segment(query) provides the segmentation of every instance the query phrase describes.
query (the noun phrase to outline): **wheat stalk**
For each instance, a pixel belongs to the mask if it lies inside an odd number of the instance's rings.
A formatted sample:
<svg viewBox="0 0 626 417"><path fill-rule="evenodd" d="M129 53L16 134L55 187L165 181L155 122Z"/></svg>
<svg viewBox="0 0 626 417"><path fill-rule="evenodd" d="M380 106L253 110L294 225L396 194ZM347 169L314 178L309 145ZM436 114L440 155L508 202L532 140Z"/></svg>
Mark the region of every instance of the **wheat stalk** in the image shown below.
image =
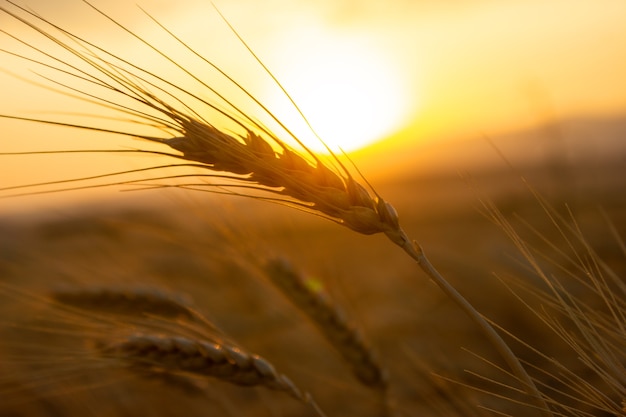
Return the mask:
<svg viewBox="0 0 626 417"><path fill-rule="evenodd" d="M212 62L208 61L150 16L158 25L188 50L224 76L259 106L297 142L302 146L303 152L294 149L227 99L160 50L86 1L94 10L171 63L212 93L233 111L234 115L204 99L55 25L36 14L7 0L27 17L22 16L4 7L0 9L52 41L84 63L89 70L81 69L30 44L25 44L55 64L13 54L87 83L95 90L114 93L135 103L140 109L102 99L98 95L58 83L62 87L134 118L145 125L170 134L168 138L119 131L103 128L3 115L12 119L40 122L124 135L164 144L177 153L142 150L92 151L86 152L125 152L163 155L184 161L179 164L161 165L146 169L111 173L81 180L175 167L191 167L206 170L207 174L188 175L218 181L226 179L224 183L190 183L175 186L191 189L205 189L209 186L213 192L224 192L220 186L232 186L228 193L248 196L259 190L275 194L277 198L259 197L268 200L281 202L329 219L362 234L385 233L394 244L402 248L480 328L506 361L543 414L550 415L547 404L518 359L496 331L462 295L440 275L426 257L421 247L412 241L401 228L396 210L373 190L369 191L356 180L334 154L333 165L327 164L306 147L261 103ZM228 133L216 127L185 103L185 99L199 103L235 124L240 133ZM82 52L33 22L48 25L82 47ZM71 180L34 185L57 185ZM113 184L137 183L137 181L118 181ZM249 52L262 64L245 43ZM157 180L173 176L153 178Z"/></svg>
<svg viewBox="0 0 626 417"><path fill-rule="evenodd" d="M367 346L360 333L348 323L341 311L326 297L310 288L299 274L289 263L282 259L269 261L265 269L272 282L297 306L313 321L321 332L351 367L355 376L364 384L371 387L385 389L387 384L384 372L374 356L372 350Z"/></svg>

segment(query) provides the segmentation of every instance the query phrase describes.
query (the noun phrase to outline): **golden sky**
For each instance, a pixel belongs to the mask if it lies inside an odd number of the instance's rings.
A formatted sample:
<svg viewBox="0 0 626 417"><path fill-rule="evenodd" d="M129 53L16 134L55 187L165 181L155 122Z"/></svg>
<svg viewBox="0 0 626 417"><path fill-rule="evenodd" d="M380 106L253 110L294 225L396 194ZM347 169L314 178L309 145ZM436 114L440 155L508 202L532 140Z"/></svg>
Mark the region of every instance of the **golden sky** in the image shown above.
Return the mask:
<svg viewBox="0 0 626 417"><path fill-rule="evenodd" d="M350 151L368 142L382 141L382 146L411 150L423 143L522 129L549 118L620 115L626 110L626 4L623 0L444 0L440 1L382 0L222 0L214 3L291 94L323 139ZM236 39L207 0L138 0L138 4L249 88L301 137L311 136L285 97ZM175 72L146 50L129 41L128 36L78 0L28 0L23 3L47 18L168 77ZM127 142L102 135L86 139L84 133L0 119L5 134L0 143L2 151L128 146ZM89 107L20 81L12 75L0 71L0 113L30 117L57 118L53 112L89 112ZM206 68L176 55L176 46L132 3L121 0L92 2L165 50L212 83ZM30 159L3 157L3 183L15 184L48 179L52 174L26 168ZM38 79L31 70L41 71L37 65L2 56L1 68L29 79ZM46 44L7 16L0 13L1 29L44 48ZM96 163L73 159L65 161L53 171L59 178L68 174L68 169L89 174L97 171ZM22 50L15 41L0 33L0 47L12 51ZM241 98L235 91L224 86L226 93ZM193 82L184 81L186 88L193 89Z"/></svg>

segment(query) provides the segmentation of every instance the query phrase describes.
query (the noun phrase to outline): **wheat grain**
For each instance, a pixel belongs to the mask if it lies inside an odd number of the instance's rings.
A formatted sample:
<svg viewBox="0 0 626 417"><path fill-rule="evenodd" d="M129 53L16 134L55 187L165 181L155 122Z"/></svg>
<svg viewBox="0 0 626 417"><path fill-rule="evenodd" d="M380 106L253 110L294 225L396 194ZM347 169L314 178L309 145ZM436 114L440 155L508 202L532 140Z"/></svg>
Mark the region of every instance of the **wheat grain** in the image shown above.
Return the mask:
<svg viewBox="0 0 626 417"><path fill-rule="evenodd" d="M348 323L342 312L326 297L322 294L312 290L288 262L282 259L278 259L268 262L265 269L272 282L298 307L309 317L325 337L351 367L355 376L365 385L384 389L387 384L384 372L375 357L372 351L365 342L360 332Z"/></svg>

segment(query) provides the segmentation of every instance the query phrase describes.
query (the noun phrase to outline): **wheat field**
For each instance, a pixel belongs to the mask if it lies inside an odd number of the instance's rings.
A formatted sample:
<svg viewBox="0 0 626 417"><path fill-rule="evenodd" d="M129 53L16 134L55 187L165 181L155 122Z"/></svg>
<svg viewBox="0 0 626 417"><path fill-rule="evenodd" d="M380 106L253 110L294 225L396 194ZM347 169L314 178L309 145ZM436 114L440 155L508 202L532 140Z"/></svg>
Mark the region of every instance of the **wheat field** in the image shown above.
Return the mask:
<svg viewBox="0 0 626 417"><path fill-rule="evenodd" d="M112 415L144 413L152 415L317 415L315 409L286 392L258 385L240 386L207 374L200 376L151 362L134 368L115 356L102 357L100 349L136 335L183 338L238 347L267 361L301 393L309 394L326 415L491 415L482 407L511 415L532 415L527 399L473 324L426 279L416 280L417 268L380 238L358 236L325 221L258 202L258 216L252 216L235 201L214 205L172 203L153 209L137 202L119 207L83 207L72 213L5 218L2 227L2 415ZM608 198L603 205L609 224L595 205L576 205L577 216L590 248L577 244L578 261L566 249L568 242L558 235L543 210L532 197L508 196L496 201L512 219L514 211L542 234L525 236L544 259L537 260L547 275L553 273L564 302L551 293L520 251L507 239L501 226L494 225L477 210L470 199L444 213L436 208L452 198L445 193L431 202L436 206L406 220L413 231L418 229L435 262L480 311L523 343L511 342L515 352L523 358L553 404L554 415L619 415L623 393L623 282L613 278L623 276L624 252L609 226L623 224L623 210ZM384 385L364 383L337 347L353 339L327 338L307 312L306 303L293 303L265 272L266 261L285 262L325 298L312 306L327 305L341 314L339 321L324 315L326 323L338 322L357 332L367 354L346 353L356 359L367 358L384 376ZM605 352L581 334L575 323L595 329L593 335L603 339ZM452 180L448 190L456 196L463 183ZM605 353L606 357L581 357L581 351ZM507 286L513 288L527 305L515 300ZM604 281L591 282L586 269ZM603 271L604 261L615 277ZM552 330L543 320L555 320ZM575 303L568 312L562 303ZM584 251L595 247L593 256ZM577 320L567 317L574 310Z"/></svg>
<svg viewBox="0 0 626 417"><path fill-rule="evenodd" d="M89 181L106 179L113 188L142 187L128 198L110 192L105 203L80 204L62 211L5 215L0 222L0 416L96 415L403 416L480 416L485 415L626 416L626 306L623 184L618 177L621 163L510 167L458 175L405 176L372 186L339 157L321 157L300 144L290 145L225 98L229 112L123 60L63 31L71 39L50 38L87 68L50 59L44 65L92 88L120 95L119 100L101 102L170 137L91 125L79 125L85 135L101 133L137 137L162 147L89 151L143 154L151 166L43 184L54 189L101 187ZM47 37L52 31L39 16L6 1L1 10ZM239 133L218 129L171 91L230 120ZM19 199L42 190L28 185L3 187L6 198ZM14 122L37 123L34 119L5 114ZM127 175L147 172L155 175L138 179ZM25 156L5 151L1 158ZM176 162L161 163L163 156Z"/></svg>

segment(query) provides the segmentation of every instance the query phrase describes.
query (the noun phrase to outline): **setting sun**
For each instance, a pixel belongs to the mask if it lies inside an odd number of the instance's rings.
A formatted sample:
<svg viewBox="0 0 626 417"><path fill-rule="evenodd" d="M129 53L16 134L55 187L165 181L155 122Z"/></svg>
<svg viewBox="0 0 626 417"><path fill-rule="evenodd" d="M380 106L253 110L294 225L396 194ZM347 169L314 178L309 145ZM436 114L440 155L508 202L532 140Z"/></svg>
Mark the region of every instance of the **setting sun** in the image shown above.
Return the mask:
<svg viewBox="0 0 626 417"><path fill-rule="evenodd" d="M368 43L367 39L314 29L309 29L290 39L288 44L278 48L289 61L281 64L280 80L319 136L332 150L355 151L381 139L403 127L410 109L405 86L406 81L386 51ZM316 151L324 153L325 147L313 134L287 99L278 92L272 92L268 105L302 141Z"/></svg>

